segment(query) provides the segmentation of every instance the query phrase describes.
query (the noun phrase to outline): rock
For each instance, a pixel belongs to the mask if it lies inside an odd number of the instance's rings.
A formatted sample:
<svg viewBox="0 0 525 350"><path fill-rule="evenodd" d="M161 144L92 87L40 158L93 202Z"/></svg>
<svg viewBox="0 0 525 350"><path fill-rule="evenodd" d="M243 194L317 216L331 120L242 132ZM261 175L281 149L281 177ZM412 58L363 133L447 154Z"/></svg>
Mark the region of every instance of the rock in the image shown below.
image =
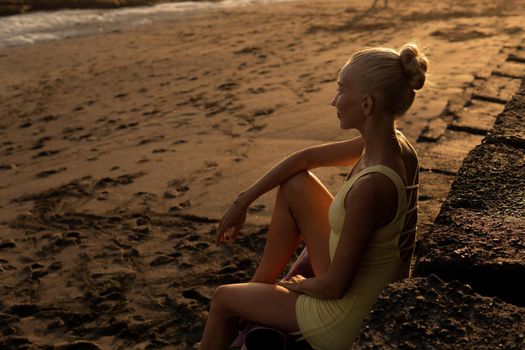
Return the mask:
<svg viewBox="0 0 525 350"><path fill-rule="evenodd" d="M519 90L506 106L503 112L497 117L493 127L487 140L490 143L503 143L520 148L525 149L525 78Z"/></svg>
<svg viewBox="0 0 525 350"><path fill-rule="evenodd" d="M525 176L516 176L525 171L525 151L501 144L482 144L474 149L465 160L453 184L450 192L430 232L419 241L420 248L414 269L414 276L424 276L433 273L447 280L458 279L472 285L479 292L489 295L496 296L519 305L525 305L525 243L522 243L522 235L525 230L525 201Z"/></svg>
<svg viewBox="0 0 525 350"><path fill-rule="evenodd" d="M485 297L475 293L470 286L456 281L445 283L433 274L427 278L417 278L407 279L387 286L380 296L363 326L360 334L354 343L352 349L438 349L442 350L463 349L523 349L524 342L523 335L525 331L525 317L522 308L501 301L495 298Z"/></svg>

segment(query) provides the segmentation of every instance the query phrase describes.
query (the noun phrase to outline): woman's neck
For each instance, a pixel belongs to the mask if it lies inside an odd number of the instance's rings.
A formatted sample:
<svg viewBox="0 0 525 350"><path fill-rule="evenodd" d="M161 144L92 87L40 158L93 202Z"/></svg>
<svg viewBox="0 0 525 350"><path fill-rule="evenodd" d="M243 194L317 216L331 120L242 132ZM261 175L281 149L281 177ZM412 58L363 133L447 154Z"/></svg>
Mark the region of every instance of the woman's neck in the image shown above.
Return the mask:
<svg viewBox="0 0 525 350"><path fill-rule="evenodd" d="M395 125L393 118L385 118L393 121L389 122L379 119L382 117L377 117L373 118L371 122L363 126L362 130L359 130L365 142L366 153L365 154L366 163L373 163L381 161L385 156L389 156L393 153L398 153L401 149L397 136Z"/></svg>

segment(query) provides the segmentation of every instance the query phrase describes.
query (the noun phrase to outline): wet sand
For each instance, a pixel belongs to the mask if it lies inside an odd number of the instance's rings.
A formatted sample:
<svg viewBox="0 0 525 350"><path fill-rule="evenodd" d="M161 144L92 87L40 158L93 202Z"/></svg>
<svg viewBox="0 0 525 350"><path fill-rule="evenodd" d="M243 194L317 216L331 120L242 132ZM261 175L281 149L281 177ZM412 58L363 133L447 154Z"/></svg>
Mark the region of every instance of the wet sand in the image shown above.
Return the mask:
<svg viewBox="0 0 525 350"><path fill-rule="evenodd" d="M271 214L275 192L268 193L253 204L239 244L216 247L213 243L216 224L236 194L259 178L267 169L290 153L307 146L351 137L357 134L340 130L330 100L335 92L338 71L356 48L383 43L396 47L414 38L429 50L433 83L420 93L411 111L399 123L399 128L413 141L423 162L433 163L428 143L415 142L436 123L449 101L459 100L508 45L512 47L523 34L523 1L410 2L402 0L371 10L368 3L355 1L315 1L254 6L195 14L176 21L131 30L0 50L0 111L1 115L0 210L2 237L0 241L0 326L3 330L0 345L10 348L31 344L35 348L84 340L103 348L190 348L199 338L213 289L221 283L247 281L255 269ZM447 192L437 177L453 174L427 173L421 183L420 234L432 223ZM349 168L313 170L334 194Z"/></svg>

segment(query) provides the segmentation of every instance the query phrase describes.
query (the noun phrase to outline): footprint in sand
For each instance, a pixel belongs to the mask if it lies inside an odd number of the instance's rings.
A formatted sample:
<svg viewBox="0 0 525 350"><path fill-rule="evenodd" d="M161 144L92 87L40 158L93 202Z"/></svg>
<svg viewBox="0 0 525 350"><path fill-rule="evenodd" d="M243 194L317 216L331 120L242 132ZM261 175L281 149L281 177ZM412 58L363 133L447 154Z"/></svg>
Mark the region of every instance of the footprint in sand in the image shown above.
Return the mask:
<svg viewBox="0 0 525 350"><path fill-rule="evenodd" d="M185 200L187 201L184 201L180 203L179 204L180 207L184 209L188 208L192 205L191 204L190 200Z"/></svg>
<svg viewBox="0 0 525 350"><path fill-rule="evenodd" d="M161 141L165 139L164 135L157 135L150 138L141 139L138 143L138 145L144 145L152 142Z"/></svg>
<svg viewBox="0 0 525 350"><path fill-rule="evenodd" d="M5 241L0 243L0 251L15 248L16 246L16 244L14 242L10 241Z"/></svg>
<svg viewBox="0 0 525 350"><path fill-rule="evenodd" d="M189 289L182 292L182 295L184 298L194 300L200 303L209 303L210 301L210 299L204 296L196 290L194 289Z"/></svg>
<svg viewBox="0 0 525 350"><path fill-rule="evenodd" d="M217 89L223 91L228 91L232 90L237 87L237 83L235 82L227 82L218 86Z"/></svg>
<svg viewBox="0 0 525 350"><path fill-rule="evenodd" d="M47 157L52 156L61 152L60 150L44 150L46 151L42 151L33 156L32 159L35 159L43 157Z"/></svg>
<svg viewBox="0 0 525 350"><path fill-rule="evenodd" d="M39 178L45 178L50 176L67 170L67 167L61 167L59 168L51 169L40 172L36 174L36 177Z"/></svg>
<svg viewBox="0 0 525 350"><path fill-rule="evenodd" d="M45 142L51 140L51 137L47 136L46 136L37 140L37 141L31 148L31 150L34 150L39 149L43 147Z"/></svg>
<svg viewBox="0 0 525 350"><path fill-rule="evenodd" d="M59 117L55 115L46 115L38 120L38 121L46 123L53 121L58 119Z"/></svg>
<svg viewBox="0 0 525 350"><path fill-rule="evenodd" d="M177 260L174 257L162 255L161 256L157 256L154 260L150 262L150 266L155 267L168 264Z"/></svg>
<svg viewBox="0 0 525 350"><path fill-rule="evenodd" d="M31 121L27 120L28 121L24 121L19 127L21 129L30 127L32 125Z"/></svg>
<svg viewBox="0 0 525 350"><path fill-rule="evenodd" d="M174 189L178 192L187 192L190 188L185 183L185 179L181 178L175 178L177 179L173 179L168 182L168 187L171 188L176 188Z"/></svg>
<svg viewBox="0 0 525 350"><path fill-rule="evenodd" d="M69 343L64 343L55 345L54 348L56 350L101 350L101 349L95 342L83 340L79 340L81 341L76 341Z"/></svg>

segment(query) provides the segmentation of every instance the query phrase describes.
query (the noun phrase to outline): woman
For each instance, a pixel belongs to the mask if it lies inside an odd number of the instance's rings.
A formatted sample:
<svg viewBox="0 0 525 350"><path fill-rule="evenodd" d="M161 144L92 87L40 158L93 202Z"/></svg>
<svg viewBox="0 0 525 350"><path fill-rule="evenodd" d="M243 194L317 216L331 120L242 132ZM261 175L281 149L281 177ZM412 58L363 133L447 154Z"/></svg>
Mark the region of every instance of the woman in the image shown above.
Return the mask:
<svg viewBox="0 0 525 350"><path fill-rule="evenodd" d="M385 285L408 276L414 243L417 217L418 160L415 150L395 127L395 119L405 114L414 101L415 91L424 86L428 61L414 43L408 43L399 52L388 48L374 48L361 50L354 54L339 74L338 91L330 104L336 108L341 129L357 129L362 136L350 140L311 147L293 154L274 167L253 185L239 194L219 224L216 242L234 241L246 218L246 210L255 199L275 187L279 188L262 259L251 282L219 286L215 291L200 347L204 349L227 349L239 332L239 319L247 320L302 336L315 349L348 349L359 331L363 321ZM305 243L315 277L308 278L298 275L275 283L302 239ZM335 198L308 169L329 166L354 166Z"/></svg>

